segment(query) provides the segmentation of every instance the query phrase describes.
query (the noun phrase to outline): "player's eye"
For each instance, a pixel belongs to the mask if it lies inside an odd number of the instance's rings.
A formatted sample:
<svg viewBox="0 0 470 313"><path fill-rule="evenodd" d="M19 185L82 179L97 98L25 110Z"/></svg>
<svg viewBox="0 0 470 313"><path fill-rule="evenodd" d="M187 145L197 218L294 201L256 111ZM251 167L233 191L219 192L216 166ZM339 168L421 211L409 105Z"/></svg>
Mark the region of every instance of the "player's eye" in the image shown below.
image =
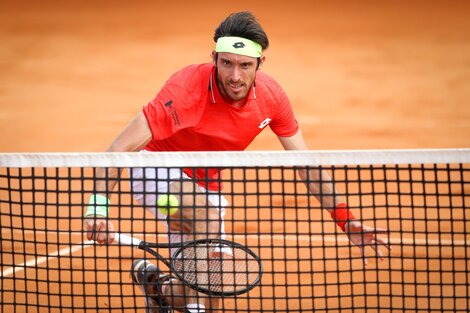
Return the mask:
<svg viewBox="0 0 470 313"><path fill-rule="evenodd" d="M242 63L241 66L242 69L249 69L252 65L252 63Z"/></svg>

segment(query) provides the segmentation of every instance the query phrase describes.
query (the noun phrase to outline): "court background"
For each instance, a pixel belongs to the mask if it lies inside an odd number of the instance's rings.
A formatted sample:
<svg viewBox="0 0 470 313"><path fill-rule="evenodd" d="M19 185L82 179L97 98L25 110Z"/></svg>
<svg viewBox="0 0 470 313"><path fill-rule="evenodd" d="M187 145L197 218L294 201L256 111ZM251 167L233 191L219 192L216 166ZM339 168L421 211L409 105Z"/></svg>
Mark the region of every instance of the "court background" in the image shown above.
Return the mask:
<svg viewBox="0 0 470 313"><path fill-rule="evenodd" d="M464 1L310 1L273 2L269 1L240 1L233 3L210 1L141 1L137 3L109 1L86 2L72 1L29 1L17 2L0 1L0 152L64 152L103 151L120 131L145 104L153 98L167 78L175 71L189 64L210 61L210 53L214 46L212 39L213 32L223 18L233 11L250 10L258 17L270 39L271 45L265 54L267 59L261 70L267 72L279 81L289 95L306 140L311 149L469 148L470 135L470 4ZM282 149L268 129L250 146L250 150Z"/></svg>

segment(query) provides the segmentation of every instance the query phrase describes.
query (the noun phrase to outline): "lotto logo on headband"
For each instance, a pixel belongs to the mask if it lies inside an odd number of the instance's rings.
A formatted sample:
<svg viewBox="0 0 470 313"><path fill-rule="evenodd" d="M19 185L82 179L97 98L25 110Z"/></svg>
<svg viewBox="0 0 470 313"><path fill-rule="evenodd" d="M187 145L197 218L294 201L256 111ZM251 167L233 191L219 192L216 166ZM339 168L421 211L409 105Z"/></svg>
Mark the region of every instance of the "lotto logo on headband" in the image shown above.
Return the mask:
<svg viewBox="0 0 470 313"><path fill-rule="evenodd" d="M262 56L262 49L261 45L255 42L245 38L239 37L220 37L217 41L215 51L218 52L225 52L237 54L251 57L258 58Z"/></svg>
<svg viewBox="0 0 470 313"><path fill-rule="evenodd" d="M235 42L237 43L233 44L233 47L236 48L236 49L245 47L245 44L242 42Z"/></svg>

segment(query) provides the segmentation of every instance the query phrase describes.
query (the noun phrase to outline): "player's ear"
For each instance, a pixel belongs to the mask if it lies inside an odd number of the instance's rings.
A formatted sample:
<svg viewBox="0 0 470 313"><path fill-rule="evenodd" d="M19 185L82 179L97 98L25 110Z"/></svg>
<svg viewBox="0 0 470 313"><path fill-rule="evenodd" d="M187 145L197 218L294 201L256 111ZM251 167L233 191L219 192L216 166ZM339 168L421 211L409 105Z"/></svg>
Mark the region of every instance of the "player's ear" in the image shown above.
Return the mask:
<svg viewBox="0 0 470 313"><path fill-rule="evenodd" d="M211 53L212 62L216 63L216 53L214 49Z"/></svg>
<svg viewBox="0 0 470 313"><path fill-rule="evenodd" d="M257 71L258 70L259 70L264 62L265 62L266 57L263 55L259 58L258 65Z"/></svg>

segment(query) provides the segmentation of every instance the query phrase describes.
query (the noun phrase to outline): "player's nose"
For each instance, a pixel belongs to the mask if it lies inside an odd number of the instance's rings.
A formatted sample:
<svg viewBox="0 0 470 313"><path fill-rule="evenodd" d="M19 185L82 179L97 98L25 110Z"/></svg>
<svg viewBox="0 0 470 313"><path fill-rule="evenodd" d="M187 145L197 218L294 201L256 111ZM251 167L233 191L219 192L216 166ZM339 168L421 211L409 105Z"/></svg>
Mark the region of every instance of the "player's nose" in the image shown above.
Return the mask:
<svg viewBox="0 0 470 313"><path fill-rule="evenodd" d="M231 74L230 76L230 80L234 82L236 82L240 81L241 77L241 73L239 69L235 65L232 70L230 74Z"/></svg>

